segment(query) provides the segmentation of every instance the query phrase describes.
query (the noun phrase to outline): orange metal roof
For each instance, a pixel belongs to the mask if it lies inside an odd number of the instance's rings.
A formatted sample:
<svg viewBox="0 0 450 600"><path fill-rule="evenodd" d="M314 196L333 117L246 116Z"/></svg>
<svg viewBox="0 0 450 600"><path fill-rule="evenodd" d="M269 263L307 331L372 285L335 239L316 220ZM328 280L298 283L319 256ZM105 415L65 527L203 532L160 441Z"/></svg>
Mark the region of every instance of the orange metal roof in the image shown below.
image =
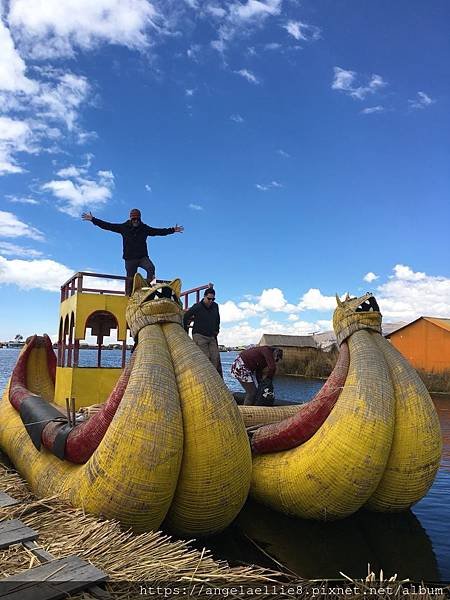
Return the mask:
<svg viewBox="0 0 450 600"><path fill-rule="evenodd" d="M396 334L400 331L418 321L421 319L431 322L431 323L448 331L450 331L450 319L444 318L440 318L421 316L416 319L397 329L385 335L386 338L390 338L391 336Z"/></svg>
<svg viewBox="0 0 450 600"><path fill-rule="evenodd" d="M440 327L449 331L450 331L450 319L446 318L445 318L444 318L422 317L426 320Z"/></svg>

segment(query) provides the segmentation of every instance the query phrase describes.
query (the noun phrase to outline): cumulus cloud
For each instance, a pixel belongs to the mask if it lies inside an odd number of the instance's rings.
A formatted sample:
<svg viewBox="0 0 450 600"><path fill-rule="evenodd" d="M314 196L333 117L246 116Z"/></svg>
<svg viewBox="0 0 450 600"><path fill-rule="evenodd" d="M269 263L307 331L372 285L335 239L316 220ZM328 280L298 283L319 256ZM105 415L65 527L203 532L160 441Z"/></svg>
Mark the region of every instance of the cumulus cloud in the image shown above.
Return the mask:
<svg viewBox="0 0 450 600"><path fill-rule="evenodd" d="M112 196L114 185L114 174L110 171L98 171L96 179L89 178L81 174L75 175L70 179L53 180L44 184L41 190L51 192L57 201L57 209L75 218L79 217L82 211L98 208L106 204Z"/></svg>
<svg viewBox="0 0 450 600"><path fill-rule="evenodd" d="M363 280L370 283L380 278L378 276L372 272L368 272L363 278Z"/></svg>
<svg viewBox="0 0 450 600"><path fill-rule="evenodd" d="M145 190L150 193L152 192L152 189L150 185L149 184L145 184Z"/></svg>
<svg viewBox="0 0 450 600"><path fill-rule="evenodd" d="M197 211L201 211L203 210L203 206L197 204L191 203L188 205L191 210Z"/></svg>
<svg viewBox="0 0 450 600"><path fill-rule="evenodd" d="M45 236L37 229L23 222L12 213L5 211L0 211L0 237L13 238L26 237L38 241L43 241Z"/></svg>
<svg viewBox="0 0 450 600"><path fill-rule="evenodd" d="M450 279L442 276L429 275L423 272L416 272L408 266L399 264L394 266L393 274L388 281L377 288L377 297L381 311L385 317L407 321L423 316L450 318Z"/></svg>
<svg viewBox="0 0 450 600"><path fill-rule="evenodd" d="M335 309L336 305L336 300L335 296L327 296L323 295L319 289L315 288L311 288L302 296L298 306L300 310L328 311Z"/></svg>
<svg viewBox="0 0 450 600"><path fill-rule="evenodd" d="M419 91L414 99L408 100L410 107L414 109L423 109L428 107L437 102L424 92Z"/></svg>
<svg viewBox="0 0 450 600"><path fill-rule="evenodd" d="M282 149L278 149L277 152L277 154L284 158L290 158L291 156L291 155Z"/></svg>
<svg viewBox="0 0 450 600"><path fill-rule="evenodd" d="M334 77L331 88L342 92L356 99L363 100L368 95L375 93L387 85L387 84L380 75L374 74L373 73L367 85L357 85L357 80L358 76L356 72L350 70L346 70L339 67L334 67Z"/></svg>
<svg viewBox="0 0 450 600"><path fill-rule="evenodd" d="M8 21L23 53L35 59L73 57L77 50L90 50L102 43L117 44L136 50L143 50L149 46L149 31L155 28L159 17L153 5L146 0L97 0L93 3L89 0L47 0L43 3L39 0L11 0Z"/></svg>
<svg viewBox="0 0 450 600"><path fill-rule="evenodd" d="M244 122L244 118L240 115L238 114L234 114L230 116L230 120L231 120L237 123L242 123Z"/></svg>
<svg viewBox="0 0 450 600"><path fill-rule="evenodd" d="M227 345L240 345L257 344L263 333L274 333L292 335L308 335L332 330L331 316L336 306L335 296L326 296L317 288L311 288L301 296L300 300L296 305L288 302L283 291L278 288L264 289L259 296L247 296L248 300L239 303L229 299L220 306L223 325L220 336L220 342ZM450 317L450 278L429 275L423 272L415 271L409 266L398 264L393 267L393 273L386 282L378 286L375 292L382 313L386 321L410 321L420 316ZM314 311L328 313L331 317L314 320L301 319L302 311ZM371 282L380 277L369 271L364 280Z"/></svg>
<svg viewBox="0 0 450 600"><path fill-rule="evenodd" d="M8 284L15 285L24 290L39 289L54 292L59 292L61 283L67 280L73 275L74 271L62 264L48 259L25 260L17 259L9 260L0 255L0 284Z"/></svg>

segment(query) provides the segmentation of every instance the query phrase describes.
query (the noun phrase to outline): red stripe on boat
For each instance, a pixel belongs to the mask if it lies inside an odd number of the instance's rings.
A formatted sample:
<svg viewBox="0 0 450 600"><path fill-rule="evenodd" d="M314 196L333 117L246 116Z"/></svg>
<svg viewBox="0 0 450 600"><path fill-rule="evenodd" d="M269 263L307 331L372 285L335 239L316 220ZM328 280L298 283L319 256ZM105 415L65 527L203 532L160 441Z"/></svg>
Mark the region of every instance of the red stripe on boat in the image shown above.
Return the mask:
<svg viewBox="0 0 450 600"><path fill-rule="evenodd" d="M326 420L338 398L347 376L349 363L349 352L347 343L343 343L340 348L339 356L333 371L322 388L311 401L302 408L299 413L280 422L263 426L256 430L252 438L252 449L255 454L267 453L295 448L311 438Z"/></svg>

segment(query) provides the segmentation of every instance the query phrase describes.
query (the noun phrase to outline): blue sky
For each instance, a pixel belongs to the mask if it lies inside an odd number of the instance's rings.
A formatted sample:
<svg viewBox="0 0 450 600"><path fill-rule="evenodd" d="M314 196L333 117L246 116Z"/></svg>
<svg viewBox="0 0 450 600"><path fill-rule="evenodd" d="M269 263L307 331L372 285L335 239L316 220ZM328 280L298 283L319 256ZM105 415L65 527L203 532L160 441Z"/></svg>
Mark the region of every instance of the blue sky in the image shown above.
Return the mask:
<svg viewBox="0 0 450 600"><path fill-rule="evenodd" d="M265 0L171 0L150 2L146 0L47 0L43 9L39 0L0 0L2 19L0 23L0 340L36 332L56 335L60 285L75 271L86 270L123 275L120 237L80 220L83 210L115 223L126 219L130 208L140 207L145 223L158 227L184 224L185 233L148 240L159 278L181 277L184 289L214 281L223 321L222 344L256 343L263 332L302 334L329 329L335 292L357 294L370 290L376 294L386 321L408 321L420 315L450 317L449 224L449 84L448 73L450 8L445 0L429 3L407 0L392 2Z"/></svg>

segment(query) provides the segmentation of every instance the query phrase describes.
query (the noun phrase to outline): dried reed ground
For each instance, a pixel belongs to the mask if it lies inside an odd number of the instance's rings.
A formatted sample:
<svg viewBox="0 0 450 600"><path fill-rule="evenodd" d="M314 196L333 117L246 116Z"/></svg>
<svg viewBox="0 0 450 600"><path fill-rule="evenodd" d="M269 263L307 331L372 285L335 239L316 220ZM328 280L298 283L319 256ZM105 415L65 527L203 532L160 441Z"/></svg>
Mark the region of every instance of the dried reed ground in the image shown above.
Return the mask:
<svg viewBox="0 0 450 600"><path fill-rule="evenodd" d="M108 574L111 583L108 587L114 594L114 598L133 598L130 594L134 588L130 585L128 591L125 582L157 582L161 585L179 583L189 584L203 583L214 586L278 584L283 574L258 567L248 566L231 568L225 561L215 561L208 550L199 551L191 548L187 542L174 540L160 532L137 534L122 530L117 522L99 519L80 510L74 509L56 498L37 500L17 473L0 462L0 489L21 502L16 506L0 508L0 520L16 518L39 532L38 544L58 559L74 554L90 562ZM33 554L21 545L16 545L0 552L0 579L40 564ZM121 582L119 588L114 592L114 582ZM90 597L85 594L76 597Z"/></svg>
<svg viewBox="0 0 450 600"><path fill-rule="evenodd" d="M18 505L0 509L0 521L16 517L39 532L38 544L57 558L74 554L90 562L108 574L109 580L106 589L113 600L130 600L147 597L138 593L132 582L145 582L153 587L179 584L188 590L187 596L198 598L302 598L326 600L367 600L374 597L401 600L443 600L450 597L449 586L445 587L444 593L405 593L407 588L392 577L388 580L370 573L365 581L354 581L348 578L348 584L331 584L328 589L326 582L295 579L295 583L289 581L286 574L253 566L230 568L226 562L214 560L208 550L199 551L190 548L187 542L172 540L161 532L150 532L138 535L122 531L117 522L99 519L75 509L54 498L36 500L25 483L17 473L2 463L0 454L0 490L20 501ZM0 579L40 564L37 558L22 545L18 544L0 552ZM231 588L241 585L248 589L267 586L268 594L218 594L217 588ZM70 597L76 600L96 600L94 596L87 591ZM299 584L304 591L299 595L293 591ZM385 589L389 586L396 591L388 595ZM273 586L279 586L280 592L272 593ZM349 589L358 588L357 593L348 593ZM378 594L373 593L374 588L384 590ZM343 593L336 591L339 587L348 590ZM200 585L204 585L204 590L200 592Z"/></svg>

